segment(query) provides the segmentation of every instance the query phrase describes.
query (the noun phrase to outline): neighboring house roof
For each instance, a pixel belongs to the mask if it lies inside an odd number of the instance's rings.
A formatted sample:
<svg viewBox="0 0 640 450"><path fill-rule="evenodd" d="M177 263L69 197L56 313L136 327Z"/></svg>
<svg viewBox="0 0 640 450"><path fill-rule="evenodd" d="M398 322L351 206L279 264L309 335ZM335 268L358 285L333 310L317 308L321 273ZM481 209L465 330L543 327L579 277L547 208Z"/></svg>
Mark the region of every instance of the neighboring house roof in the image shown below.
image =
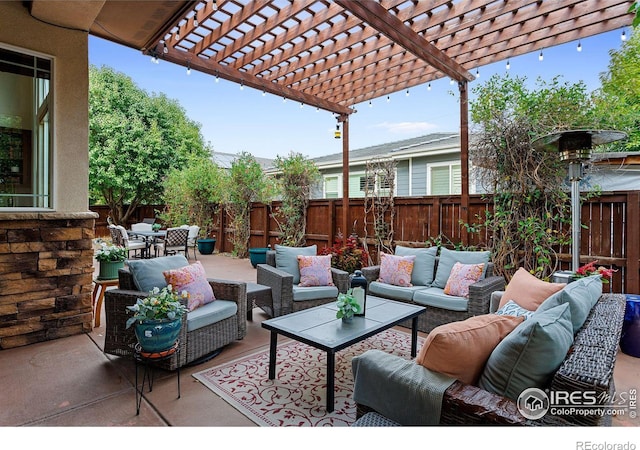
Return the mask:
<svg viewBox="0 0 640 450"><path fill-rule="evenodd" d="M362 163L375 158L389 158L398 159L409 156L415 157L425 154L456 153L460 151L460 137L458 132L449 132L445 133L434 133L404 140L386 143L349 151L349 158L350 164L358 163ZM338 153L312 159L319 168L324 168L336 165L342 166L342 153Z"/></svg>
<svg viewBox="0 0 640 450"><path fill-rule="evenodd" d="M233 154L218 152L212 152L212 160L220 167L226 169L230 169L232 165L233 160L237 158L239 154ZM255 157L256 160L260 165L263 170L273 166L274 159L272 159Z"/></svg>

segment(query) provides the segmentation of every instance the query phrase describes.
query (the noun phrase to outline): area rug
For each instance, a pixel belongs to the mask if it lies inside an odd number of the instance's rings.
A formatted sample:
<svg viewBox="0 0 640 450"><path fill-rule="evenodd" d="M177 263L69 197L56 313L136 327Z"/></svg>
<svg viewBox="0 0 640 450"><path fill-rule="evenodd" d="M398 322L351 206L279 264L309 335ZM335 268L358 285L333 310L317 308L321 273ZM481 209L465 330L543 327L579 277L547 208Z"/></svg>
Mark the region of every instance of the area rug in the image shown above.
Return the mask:
<svg viewBox="0 0 640 450"><path fill-rule="evenodd" d="M356 407L352 399L353 383L351 359L369 349L377 349L410 359L410 334L389 329L336 353L334 412L326 412L326 353L300 342L289 341L278 346L276 373L276 379L268 380L269 350L263 351L193 374L196 379L258 425L280 427L293 426L297 427L350 426L356 419ZM424 340L419 337L418 350Z"/></svg>

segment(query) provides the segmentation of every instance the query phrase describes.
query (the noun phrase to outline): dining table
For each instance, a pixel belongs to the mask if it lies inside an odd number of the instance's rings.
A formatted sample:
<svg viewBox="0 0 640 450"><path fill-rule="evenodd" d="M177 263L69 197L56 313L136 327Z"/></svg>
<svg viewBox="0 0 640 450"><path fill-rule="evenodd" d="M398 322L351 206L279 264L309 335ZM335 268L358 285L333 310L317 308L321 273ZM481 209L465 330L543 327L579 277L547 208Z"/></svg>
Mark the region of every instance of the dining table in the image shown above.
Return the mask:
<svg viewBox="0 0 640 450"><path fill-rule="evenodd" d="M155 247L154 248L153 257L157 257L157 250L155 245L159 239L166 237L167 230L160 230L156 231L150 230L143 230L145 231L137 230L135 231L131 230L127 230L128 235L132 237L142 238L146 242L147 246L147 250L146 252L147 258L151 258L151 246Z"/></svg>

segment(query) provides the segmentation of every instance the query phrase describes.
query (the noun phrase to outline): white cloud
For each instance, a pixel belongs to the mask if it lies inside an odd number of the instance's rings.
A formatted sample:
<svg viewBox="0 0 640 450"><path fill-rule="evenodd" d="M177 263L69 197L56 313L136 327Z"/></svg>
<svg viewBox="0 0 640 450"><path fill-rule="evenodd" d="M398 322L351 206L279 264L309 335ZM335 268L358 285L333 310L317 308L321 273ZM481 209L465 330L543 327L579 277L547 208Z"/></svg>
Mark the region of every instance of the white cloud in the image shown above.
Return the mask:
<svg viewBox="0 0 640 450"><path fill-rule="evenodd" d="M424 122L399 122L395 123L389 122L384 122L373 126L377 128L382 128L391 133L402 134L408 134L429 131L439 127L435 124Z"/></svg>

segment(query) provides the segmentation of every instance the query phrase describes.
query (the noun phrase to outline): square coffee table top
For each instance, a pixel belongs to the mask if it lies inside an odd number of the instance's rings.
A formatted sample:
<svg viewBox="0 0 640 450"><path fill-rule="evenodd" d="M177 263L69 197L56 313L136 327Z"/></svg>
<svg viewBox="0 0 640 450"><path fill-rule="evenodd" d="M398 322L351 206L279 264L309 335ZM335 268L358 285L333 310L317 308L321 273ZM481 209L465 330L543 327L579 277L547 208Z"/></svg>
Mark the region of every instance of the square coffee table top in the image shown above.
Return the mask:
<svg viewBox="0 0 640 450"><path fill-rule="evenodd" d="M365 314L364 316L355 316L349 323L336 318L337 306L333 302L271 319L262 322L263 327L270 330L327 351L336 351L347 347L358 341L365 339L408 319L415 317L426 311L426 307L384 299L373 296L367 296Z"/></svg>

